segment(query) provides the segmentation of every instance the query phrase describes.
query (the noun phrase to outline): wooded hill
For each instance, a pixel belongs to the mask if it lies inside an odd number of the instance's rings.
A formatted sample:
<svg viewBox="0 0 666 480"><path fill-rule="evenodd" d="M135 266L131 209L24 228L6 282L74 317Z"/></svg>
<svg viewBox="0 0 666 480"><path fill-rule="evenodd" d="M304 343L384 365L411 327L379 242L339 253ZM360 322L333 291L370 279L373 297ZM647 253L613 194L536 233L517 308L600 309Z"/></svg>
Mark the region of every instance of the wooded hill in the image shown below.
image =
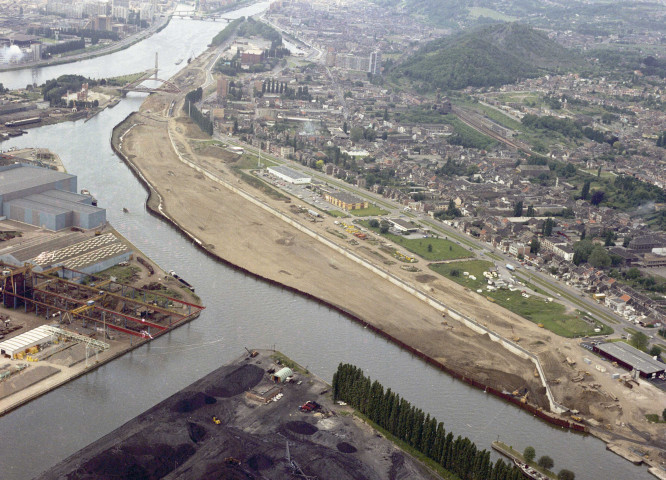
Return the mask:
<svg viewBox="0 0 666 480"><path fill-rule="evenodd" d="M399 80L404 77L421 84L423 90L439 88L443 90L460 89L470 86L476 87L495 86L512 83L522 78L536 77L547 73L562 72L572 69L581 63L578 54L565 48L548 38L545 34L535 30L528 26L515 23L503 23L484 27L452 37L448 37L430 42L394 70L392 74L394 79Z"/></svg>
<svg viewBox="0 0 666 480"><path fill-rule="evenodd" d="M571 30L584 34L605 36L612 34L623 34L646 29L657 32L666 31L665 12L662 4L648 0L640 0L632 2L593 0L551 0L547 2L540 0L456 0L372 0L377 4L391 7L435 25L456 30L497 22L516 21L555 30Z"/></svg>

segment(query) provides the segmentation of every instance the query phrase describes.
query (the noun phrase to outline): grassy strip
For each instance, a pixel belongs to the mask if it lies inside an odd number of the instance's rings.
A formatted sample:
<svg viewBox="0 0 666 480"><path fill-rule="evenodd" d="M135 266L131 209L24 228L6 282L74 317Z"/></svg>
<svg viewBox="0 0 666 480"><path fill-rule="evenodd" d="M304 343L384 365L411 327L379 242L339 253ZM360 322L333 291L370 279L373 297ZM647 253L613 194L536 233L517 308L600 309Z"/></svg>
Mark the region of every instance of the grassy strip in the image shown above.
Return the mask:
<svg viewBox="0 0 666 480"><path fill-rule="evenodd" d="M409 251L429 261L441 261L475 257L474 254L451 241L446 239L432 237L419 239L410 239L397 235L387 233L382 235L389 240L403 247Z"/></svg>
<svg viewBox="0 0 666 480"><path fill-rule="evenodd" d="M423 223L431 228L436 231L448 237L449 236L466 245L474 250L480 250L481 248L463 235L449 232L439 225L434 223L430 221L424 220Z"/></svg>
<svg viewBox="0 0 666 480"><path fill-rule="evenodd" d="M355 216L376 216L385 215L389 213L389 212L380 208L376 206L370 206L367 208L354 210L350 210L349 213Z"/></svg>
<svg viewBox="0 0 666 480"><path fill-rule="evenodd" d="M576 297L570 294L566 291L555 286L553 286L536 276L532 276L531 280L543 286L544 288L552 290L561 295L561 297L566 299L573 303L582 309L586 311L590 307ZM615 324L619 324L620 322L604 312L600 311L596 311L595 314L610 323ZM520 276L521 280L526 280L521 277Z"/></svg>
<svg viewBox="0 0 666 480"><path fill-rule="evenodd" d="M652 423L666 423L666 420L661 419L659 415L657 414L646 414L645 416L648 421Z"/></svg>
<svg viewBox="0 0 666 480"><path fill-rule="evenodd" d="M130 284L135 276L142 270L138 267L133 265L125 266L116 265L96 274L96 276L107 279L111 277L115 277L117 282L121 283Z"/></svg>
<svg viewBox="0 0 666 480"><path fill-rule="evenodd" d="M258 178L252 175L247 173L238 167L234 166L232 169L241 179L251 186L258 189L263 193L275 199L287 202L291 202L291 199L270 186L270 185Z"/></svg>
<svg viewBox="0 0 666 480"><path fill-rule="evenodd" d="M512 448L512 446L509 446L499 441L494 442L494 443L510 453L512 455L516 457L520 461L525 464L527 464L543 474L554 480L557 479L556 474L549 470L541 467L535 462L531 461L527 461L524 457L523 454Z"/></svg>
<svg viewBox="0 0 666 480"><path fill-rule="evenodd" d="M438 463L428 457L410 445L394 436L386 430L372 421L361 413L355 410L354 415L362 420L402 450L408 454L421 462L441 477L447 480L460 480L458 476L445 469Z"/></svg>
<svg viewBox="0 0 666 480"><path fill-rule="evenodd" d="M483 291L483 295L491 301L535 323L540 325L558 335L569 338L581 337L588 335L599 335L612 333L612 329L602 324L600 333L593 332L597 325L590 325L577 315L566 314L566 309L564 305L531 295L525 298L522 289L519 285L515 291L504 289L493 291ZM478 260L429 265L430 269L474 291L485 288L487 283L483 273L493 266L492 262ZM468 271L469 275L462 275L462 271ZM475 275L475 280L469 277Z"/></svg>
<svg viewBox="0 0 666 480"><path fill-rule="evenodd" d="M330 216L338 218L348 218L346 217L350 216L345 213L338 210L327 210L326 213Z"/></svg>
<svg viewBox="0 0 666 480"><path fill-rule="evenodd" d="M120 76L112 77L107 79L107 86L123 86L127 84L135 81L142 77L146 72L138 72L140 73L129 74Z"/></svg>
<svg viewBox="0 0 666 480"><path fill-rule="evenodd" d="M346 235L341 232L340 231L329 228L327 228L326 231L331 234L341 239L347 239L347 235Z"/></svg>
<svg viewBox="0 0 666 480"><path fill-rule="evenodd" d="M303 374L309 374L308 370L292 360L288 357L282 353L277 351L270 356L276 363L278 362L282 365L291 369L295 372Z"/></svg>

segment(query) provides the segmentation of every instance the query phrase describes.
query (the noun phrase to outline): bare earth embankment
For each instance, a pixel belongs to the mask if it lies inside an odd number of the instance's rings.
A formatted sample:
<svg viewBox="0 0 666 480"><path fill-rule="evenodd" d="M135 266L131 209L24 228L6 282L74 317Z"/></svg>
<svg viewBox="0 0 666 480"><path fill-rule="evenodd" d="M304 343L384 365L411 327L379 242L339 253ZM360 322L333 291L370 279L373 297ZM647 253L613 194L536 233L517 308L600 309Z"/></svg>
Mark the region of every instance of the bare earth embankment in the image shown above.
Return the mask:
<svg viewBox="0 0 666 480"><path fill-rule="evenodd" d="M166 216L185 232L194 237L213 255L263 278L282 284L328 303L373 326L446 366L499 390L511 391L527 388L529 402L547 409L548 405L541 379L534 376L534 364L507 351L485 335L481 335L448 318L444 323L441 312L314 237L337 243L347 250L490 328L506 338L519 336L523 347L538 355L557 401L598 421L602 427L591 429L592 433L607 440L649 451L651 460L666 460L663 435L657 425L647 425L644 413L654 413L655 405L663 405L663 393L649 388L629 390L586 366L590 374L581 383L571 383L570 379L578 375L585 354L575 341L559 337L439 276L426 274L425 261L416 264L423 272L407 272L396 265L386 265L364 244L354 246L326 232L334 227L332 217L315 224L292 211L290 203L269 197L239 179L231 168L235 157L211 148L196 150L193 145L205 136L182 114L178 102L172 119L166 113L174 95L153 95L144 102L140 112L132 115L114 131L113 143L151 187L150 208ZM241 189L264 204L306 227L316 235L308 235L237 193L232 189ZM189 83L185 91L202 81L201 60L197 60L178 76ZM184 162L193 163L218 179L213 181ZM567 356L577 361L577 367L570 367L564 362Z"/></svg>

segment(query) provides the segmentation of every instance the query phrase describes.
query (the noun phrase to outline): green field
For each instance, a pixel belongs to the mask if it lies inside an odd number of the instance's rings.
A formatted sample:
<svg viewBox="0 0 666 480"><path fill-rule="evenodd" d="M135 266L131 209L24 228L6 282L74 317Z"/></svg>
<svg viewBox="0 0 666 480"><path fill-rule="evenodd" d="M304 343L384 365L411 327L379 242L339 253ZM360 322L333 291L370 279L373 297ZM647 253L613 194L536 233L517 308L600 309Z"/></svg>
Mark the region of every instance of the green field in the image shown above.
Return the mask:
<svg viewBox="0 0 666 480"><path fill-rule="evenodd" d="M350 210L349 213L355 216L361 217L366 216L379 216L388 214L389 212L384 210L379 207L375 206L370 206L364 209Z"/></svg>
<svg viewBox="0 0 666 480"><path fill-rule="evenodd" d="M397 235L389 234L383 234L384 237L428 261L439 261L450 260L475 257L473 253L449 240L431 237L426 238L412 239Z"/></svg>
<svg viewBox="0 0 666 480"><path fill-rule="evenodd" d="M476 19L480 17L484 17L488 18L507 22L511 22L517 20L517 17L510 16L502 13L498 11L483 7L473 7L469 9L469 17Z"/></svg>
<svg viewBox="0 0 666 480"><path fill-rule="evenodd" d="M565 306L555 302L550 302L540 297L533 295L533 291L527 287L519 286L520 290L512 291L508 290L483 291L482 295L497 304L537 324L541 324L547 329L558 335L565 337L581 337L587 335L602 335L612 333L612 329L602 324L597 325L602 329L599 333L594 332L595 326L589 324L576 315L567 314ZM485 289L487 282L482 273L494 265L490 262L478 260L441 264L433 264L428 266L434 271L472 290ZM462 274L466 271L477 279L473 280ZM526 298L521 295L524 290L530 297Z"/></svg>

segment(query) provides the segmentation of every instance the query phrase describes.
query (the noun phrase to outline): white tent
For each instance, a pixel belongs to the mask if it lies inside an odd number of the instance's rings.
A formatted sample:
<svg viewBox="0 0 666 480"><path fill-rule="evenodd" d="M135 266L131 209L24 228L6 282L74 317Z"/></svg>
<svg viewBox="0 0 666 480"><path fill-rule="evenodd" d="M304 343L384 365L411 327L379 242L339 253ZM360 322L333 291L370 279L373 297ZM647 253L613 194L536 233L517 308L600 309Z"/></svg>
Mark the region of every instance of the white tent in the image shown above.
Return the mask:
<svg viewBox="0 0 666 480"><path fill-rule="evenodd" d="M43 325L5 341L0 343L0 354L6 354L12 356L34 346L40 345L49 341L53 334L48 326Z"/></svg>

